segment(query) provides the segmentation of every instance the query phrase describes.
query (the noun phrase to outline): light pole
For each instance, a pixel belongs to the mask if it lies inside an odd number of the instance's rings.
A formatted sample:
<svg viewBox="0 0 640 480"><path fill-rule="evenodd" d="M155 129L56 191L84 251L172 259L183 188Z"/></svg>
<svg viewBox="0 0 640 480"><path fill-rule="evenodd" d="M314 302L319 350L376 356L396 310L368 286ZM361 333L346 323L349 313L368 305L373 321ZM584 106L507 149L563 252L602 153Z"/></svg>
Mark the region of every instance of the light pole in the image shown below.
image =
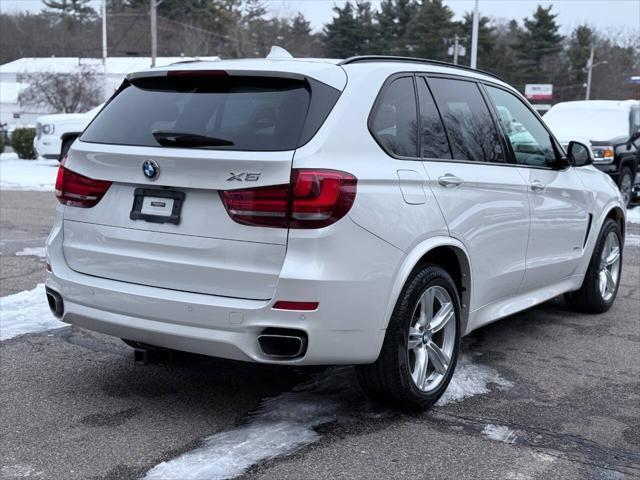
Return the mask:
<svg viewBox="0 0 640 480"><path fill-rule="evenodd" d="M107 31L106 8L106 0L102 0L102 63L106 68L107 48Z"/></svg>
<svg viewBox="0 0 640 480"><path fill-rule="evenodd" d="M585 100L590 100L590 96L592 81L592 72L595 67L603 64L607 64L609 62L605 60L594 64L593 62L594 58L594 47L592 43L589 59L588 58L586 68L587 72L587 82L586 89Z"/></svg>
<svg viewBox="0 0 640 480"><path fill-rule="evenodd" d="M164 0L150 0L150 4L151 42L151 67L155 67L156 60L157 54L157 8Z"/></svg>
<svg viewBox="0 0 640 480"><path fill-rule="evenodd" d="M471 54L470 67L476 70L477 66L477 57L478 41L479 19L479 13L478 0L475 0L475 3L473 15L472 33L471 48Z"/></svg>

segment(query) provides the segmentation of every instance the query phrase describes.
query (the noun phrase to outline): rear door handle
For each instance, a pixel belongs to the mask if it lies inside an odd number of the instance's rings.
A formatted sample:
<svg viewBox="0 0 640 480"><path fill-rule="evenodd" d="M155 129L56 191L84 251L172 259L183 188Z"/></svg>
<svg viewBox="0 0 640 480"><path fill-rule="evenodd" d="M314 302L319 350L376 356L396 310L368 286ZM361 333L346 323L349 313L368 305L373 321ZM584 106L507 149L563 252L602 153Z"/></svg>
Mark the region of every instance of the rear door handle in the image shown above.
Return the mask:
<svg viewBox="0 0 640 480"><path fill-rule="evenodd" d="M445 174L445 175L438 178L438 180L439 184L445 187L453 187L458 186L464 183L464 180L452 174Z"/></svg>
<svg viewBox="0 0 640 480"><path fill-rule="evenodd" d="M539 192L544 191L546 187L542 182L538 180L535 180L531 183L530 188L535 192Z"/></svg>

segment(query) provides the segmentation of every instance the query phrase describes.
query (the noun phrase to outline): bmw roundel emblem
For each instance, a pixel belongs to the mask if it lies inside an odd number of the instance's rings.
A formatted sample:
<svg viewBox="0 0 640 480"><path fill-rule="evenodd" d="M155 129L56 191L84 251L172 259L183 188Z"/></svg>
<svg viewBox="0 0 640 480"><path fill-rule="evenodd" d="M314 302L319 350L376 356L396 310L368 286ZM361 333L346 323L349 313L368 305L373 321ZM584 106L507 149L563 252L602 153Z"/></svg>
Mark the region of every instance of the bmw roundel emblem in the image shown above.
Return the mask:
<svg viewBox="0 0 640 480"><path fill-rule="evenodd" d="M160 169L157 163L153 160L145 160L142 165L142 170L145 176L150 180L154 180L158 177L160 173Z"/></svg>

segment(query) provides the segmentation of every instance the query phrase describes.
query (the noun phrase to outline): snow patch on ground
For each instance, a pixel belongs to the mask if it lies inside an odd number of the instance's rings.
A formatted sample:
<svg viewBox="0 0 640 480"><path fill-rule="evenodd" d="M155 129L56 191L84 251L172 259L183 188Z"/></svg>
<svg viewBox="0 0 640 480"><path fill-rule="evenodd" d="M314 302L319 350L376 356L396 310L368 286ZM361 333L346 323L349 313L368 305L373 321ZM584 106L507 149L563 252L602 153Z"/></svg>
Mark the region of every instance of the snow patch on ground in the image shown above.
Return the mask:
<svg viewBox="0 0 640 480"><path fill-rule="evenodd" d="M363 413L363 407L351 368L331 368L288 392L262 402L259 408L244 426L212 435L204 440L201 446L172 460L160 464L150 470L143 479L148 480L160 479L167 480L175 479L186 480L204 479L211 480L234 478L253 465L272 458L290 453L319 440L320 436L314 428L332 421L341 415L350 416ZM462 354L451 383L438 405L443 405L479 394L490 393L489 385L494 384L501 388L507 388L513 385L490 367L476 364L471 356Z"/></svg>
<svg viewBox="0 0 640 480"><path fill-rule="evenodd" d="M481 433L484 436L490 439L507 443L512 444L516 442L517 436L515 432L506 426L489 424L486 425Z"/></svg>
<svg viewBox="0 0 640 480"><path fill-rule="evenodd" d="M460 401L472 396L482 394L486 394L490 392L490 385L494 384L500 389L506 389L514 386L511 382L505 379L493 368L482 364L476 363L471 355L465 354L459 357L455 372L447 389L443 395L436 404L436 406L442 406L454 402Z"/></svg>
<svg viewBox="0 0 640 480"><path fill-rule="evenodd" d="M55 160L40 159L34 160L27 160L19 159L15 153L2 153L0 156L0 189L5 190L27 190L50 191L54 191L57 169L59 162Z"/></svg>
<svg viewBox="0 0 640 480"><path fill-rule="evenodd" d="M632 234L627 233L625 237L625 246L629 246L640 247L640 235Z"/></svg>
<svg viewBox="0 0 640 480"><path fill-rule="evenodd" d="M29 477L34 474L34 470L32 467L19 465L10 465L6 466L2 466L0 469L1 478L20 478ZM35 474L39 476L41 472Z"/></svg>
<svg viewBox="0 0 640 480"><path fill-rule="evenodd" d="M0 298L0 340L6 340L23 334L39 332L55 329L67 326L67 324L61 322L56 319L51 312L47 303L44 284L39 284L34 289L3 297Z"/></svg>
<svg viewBox="0 0 640 480"><path fill-rule="evenodd" d="M348 368L329 369L288 392L262 402L259 408L252 416L245 426L219 433L206 438L202 446L167 462L163 462L150 470L144 478L148 480L155 479L167 480L172 479L188 480L203 479L211 480L232 478L239 475L252 465L262 461L295 451L302 447L317 441L321 437L313 428L333 420L340 411L345 409L349 402L349 398L357 395L353 382L353 376Z"/></svg>
<svg viewBox="0 0 640 480"><path fill-rule="evenodd" d="M636 207L627 210L627 217L626 219L627 223L636 224L640 224L640 206L636 206Z"/></svg>
<svg viewBox="0 0 640 480"><path fill-rule="evenodd" d="M46 257L46 251L45 247L27 247L16 253L16 256L35 256L39 258L44 260Z"/></svg>

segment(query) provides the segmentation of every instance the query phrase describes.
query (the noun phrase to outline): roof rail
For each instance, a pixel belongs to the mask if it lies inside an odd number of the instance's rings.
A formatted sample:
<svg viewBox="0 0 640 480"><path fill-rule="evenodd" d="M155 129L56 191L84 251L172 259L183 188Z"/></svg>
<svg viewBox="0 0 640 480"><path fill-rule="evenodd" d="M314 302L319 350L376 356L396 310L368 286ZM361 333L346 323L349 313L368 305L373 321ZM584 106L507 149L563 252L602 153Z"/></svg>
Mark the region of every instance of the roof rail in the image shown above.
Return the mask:
<svg viewBox="0 0 640 480"><path fill-rule="evenodd" d="M448 62L437 60L412 57L378 55L363 55L350 57L339 62L338 65L343 65L363 62L385 62L389 61L402 62L413 62L460 69L474 72L490 76L502 81L505 81L497 75L483 70L475 69L466 66L454 64Z"/></svg>

